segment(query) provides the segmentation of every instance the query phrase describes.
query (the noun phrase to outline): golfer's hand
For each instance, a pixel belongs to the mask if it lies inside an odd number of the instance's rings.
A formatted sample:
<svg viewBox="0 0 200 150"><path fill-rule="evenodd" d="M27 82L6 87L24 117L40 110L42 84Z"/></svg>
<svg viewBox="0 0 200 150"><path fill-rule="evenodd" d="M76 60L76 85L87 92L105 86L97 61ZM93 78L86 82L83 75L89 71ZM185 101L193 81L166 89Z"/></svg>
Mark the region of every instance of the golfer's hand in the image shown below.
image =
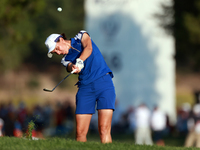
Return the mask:
<svg viewBox="0 0 200 150"><path fill-rule="evenodd" d="M75 70L77 70L73 73L76 74L77 74L82 70L78 69L80 68L75 65L72 66L72 71Z"/></svg>
<svg viewBox="0 0 200 150"><path fill-rule="evenodd" d="M76 59L76 64L75 65L79 68L80 72L84 67L84 63L83 60L82 60L79 58Z"/></svg>

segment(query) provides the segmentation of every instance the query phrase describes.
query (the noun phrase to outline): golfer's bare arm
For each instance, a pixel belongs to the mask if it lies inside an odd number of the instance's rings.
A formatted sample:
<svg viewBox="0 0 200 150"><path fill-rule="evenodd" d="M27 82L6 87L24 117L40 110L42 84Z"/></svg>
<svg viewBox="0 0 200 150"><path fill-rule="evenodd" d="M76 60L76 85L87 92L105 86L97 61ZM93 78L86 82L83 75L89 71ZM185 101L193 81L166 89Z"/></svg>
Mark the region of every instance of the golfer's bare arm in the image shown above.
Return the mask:
<svg viewBox="0 0 200 150"><path fill-rule="evenodd" d="M79 58L84 61L91 55L92 51L92 43L90 37L87 33L84 33L82 37L81 41L83 48L84 48L82 53Z"/></svg>
<svg viewBox="0 0 200 150"><path fill-rule="evenodd" d="M83 47L83 51L80 56L79 58L84 61L91 55L92 51L92 43L90 37L87 33L84 33L82 37L81 42ZM75 69L75 65L71 63L69 63L67 67L67 70L71 72L72 70L72 66L73 68L74 69Z"/></svg>

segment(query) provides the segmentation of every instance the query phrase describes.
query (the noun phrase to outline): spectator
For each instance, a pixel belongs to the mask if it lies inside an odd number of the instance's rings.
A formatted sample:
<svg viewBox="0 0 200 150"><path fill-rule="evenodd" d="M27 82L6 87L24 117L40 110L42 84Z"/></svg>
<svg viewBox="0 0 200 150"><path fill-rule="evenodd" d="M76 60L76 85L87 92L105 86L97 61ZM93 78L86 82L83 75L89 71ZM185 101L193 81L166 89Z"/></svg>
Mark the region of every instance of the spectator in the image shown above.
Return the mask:
<svg viewBox="0 0 200 150"><path fill-rule="evenodd" d="M14 124L14 136L17 137L21 138L23 135L23 134L20 122L16 120Z"/></svg>
<svg viewBox="0 0 200 150"><path fill-rule="evenodd" d="M8 112L8 113L5 120L4 121L4 126L5 136L14 136L14 125L16 117L14 112Z"/></svg>
<svg viewBox="0 0 200 150"><path fill-rule="evenodd" d="M198 103L199 104L195 104L193 108L193 111L190 118L188 120L188 126L189 132L186 139L185 144L186 147L190 147L194 146L194 143L196 147L200 147L200 104Z"/></svg>
<svg viewBox="0 0 200 150"><path fill-rule="evenodd" d="M123 118L124 120L123 113L120 103L119 105L119 102L116 98L115 105L115 110L113 114L112 121L112 133L118 133L123 132L122 128L123 120L124 122Z"/></svg>
<svg viewBox="0 0 200 150"><path fill-rule="evenodd" d="M65 128L64 123L65 119L65 115L64 111L63 106L60 102L57 102L57 107L55 113L55 117L56 131L56 135L61 135L65 134Z"/></svg>
<svg viewBox="0 0 200 150"><path fill-rule="evenodd" d="M183 103L181 107L178 109L177 116L177 121L176 128L180 135L181 136L186 136L188 132L187 122L191 111L191 107L189 103Z"/></svg>
<svg viewBox="0 0 200 150"><path fill-rule="evenodd" d="M129 128L130 131L135 132L136 128L136 122L135 115L135 111L133 107L130 107L129 110L128 118Z"/></svg>
<svg viewBox="0 0 200 150"><path fill-rule="evenodd" d="M50 104L51 103L46 103L45 107L43 109L43 114L45 119L44 120L44 127L47 128L50 126L52 114L53 114L53 110Z"/></svg>
<svg viewBox="0 0 200 150"><path fill-rule="evenodd" d="M65 118L69 121L74 121L74 111L69 101L67 100L66 100L63 105L64 112Z"/></svg>
<svg viewBox="0 0 200 150"><path fill-rule="evenodd" d="M4 123L3 119L0 118L0 137L3 136L3 129Z"/></svg>
<svg viewBox="0 0 200 150"><path fill-rule="evenodd" d="M36 129L36 136L39 138L43 138L43 134L42 133L44 126L44 120L45 120L43 115L43 111L41 107L42 106L36 105L34 110L33 113L34 121Z"/></svg>
<svg viewBox="0 0 200 150"><path fill-rule="evenodd" d="M27 116L27 110L24 102L20 102L18 110L18 117L17 118L20 123L22 127L22 130L25 131L26 130L25 123Z"/></svg>
<svg viewBox="0 0 200 150"><path fill-rule="evenodd" d="M65 116L64 120L64 124L66 132L69 133L73 131L75 123L74 125L74 111L69 101L67 99L65 102L64 100L63 106L64 118Z"/></svg>
<svg viewBox="0 0 200 150"><path fill-rule="evenodd" d="M150 117L151 113L150 111L145 104L141 104L138 108L137 107L135 113L136 125L136 129L135 136L136 144L142 144L151 145L153 144L151 134L150 121Z"/></svg>
<svg viewBox="0 0 200 150"><path fill-rule="evenodd" d="M1 104L0 109L0 118L2 118L4 120L5 119L8 112L8 110L6 108L5 104Z"/></svg>
<svg viewBox="0 0 200 150"><path fill-rule="evenodd" d="M166 125L167 119L165 113L159 109L157 108L159 107L155 107L153 112L152 114L151 121L151 125L153 132L154 141L155 141L157 145L164 146L165 144L163 138L164 130L166 129Z"/></svg>

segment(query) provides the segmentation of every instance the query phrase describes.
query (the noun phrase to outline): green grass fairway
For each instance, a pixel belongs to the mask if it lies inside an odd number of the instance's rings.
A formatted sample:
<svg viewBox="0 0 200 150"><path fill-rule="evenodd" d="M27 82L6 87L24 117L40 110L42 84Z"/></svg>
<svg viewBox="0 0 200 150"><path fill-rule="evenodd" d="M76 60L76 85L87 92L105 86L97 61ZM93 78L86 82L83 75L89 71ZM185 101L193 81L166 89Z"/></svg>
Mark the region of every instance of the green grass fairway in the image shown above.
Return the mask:
<svg viewBox="0 0 200 150"><path fill-rule="evenodd" d="M113 143L109 144L102 144L99 142L90 141L85 143L79 142L77 142L74 140L62 138L51 138L43 140L30 140L21 138L9 137L0 137L0 149L3 150L196 150L199 148L192 148L176 147L164 146L166 147L157 146L133 145L135 144L121 142L113 141Z"/></svg>

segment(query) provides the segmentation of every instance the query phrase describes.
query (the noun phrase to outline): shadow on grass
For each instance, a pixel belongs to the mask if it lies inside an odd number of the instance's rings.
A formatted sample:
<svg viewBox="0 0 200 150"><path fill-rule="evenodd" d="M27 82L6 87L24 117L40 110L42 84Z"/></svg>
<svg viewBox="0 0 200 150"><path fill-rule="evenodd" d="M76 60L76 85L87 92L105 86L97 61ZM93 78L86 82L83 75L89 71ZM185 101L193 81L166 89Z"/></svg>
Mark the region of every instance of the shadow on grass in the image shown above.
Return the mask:
<svg viewBox="0 0 200 150"><path fill-rule="evenodd" d="M167 146L171 146L182 147L184 146L185 138L184 136L168 136L164 138L165 145ZM124 143L133 144L135 143L134 134L112 134L112 138L113 142L119 142ZM100 138L98 133L89 133L87 137L88 141L100 142Z"/></svg>

